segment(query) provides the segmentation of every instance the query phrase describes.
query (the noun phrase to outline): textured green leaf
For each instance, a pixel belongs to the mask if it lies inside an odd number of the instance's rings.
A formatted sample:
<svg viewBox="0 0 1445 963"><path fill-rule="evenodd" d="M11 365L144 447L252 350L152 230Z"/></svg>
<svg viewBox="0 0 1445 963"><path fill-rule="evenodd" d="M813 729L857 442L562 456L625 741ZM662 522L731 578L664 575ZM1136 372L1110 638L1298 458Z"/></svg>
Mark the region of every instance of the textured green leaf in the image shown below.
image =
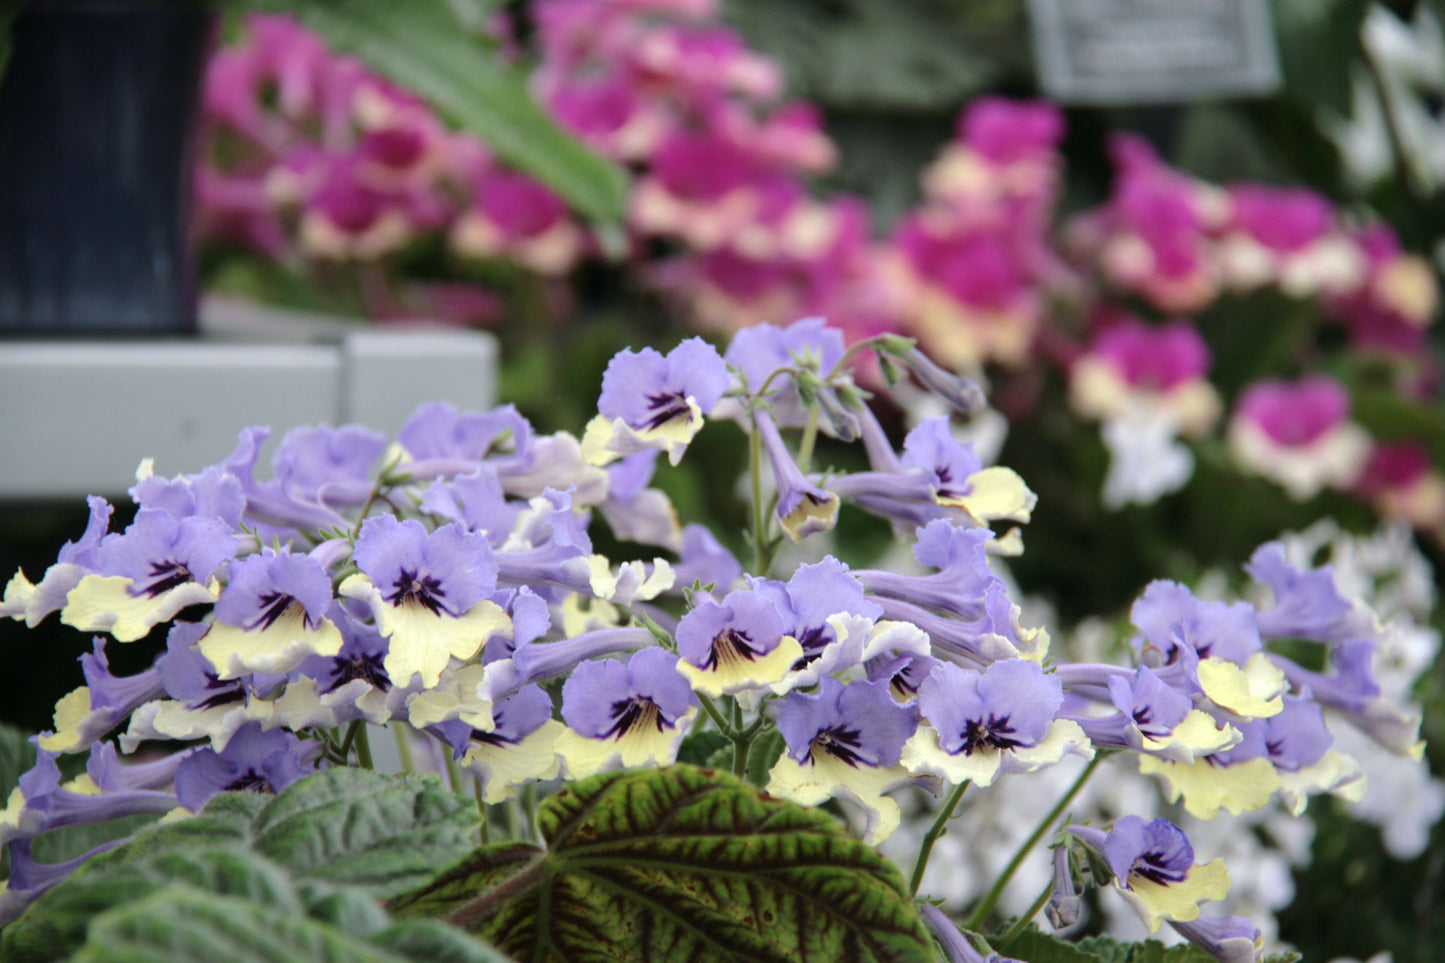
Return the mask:
<svg viewBox="0 0 1445 963"><path fill-rule="evenodd" d="M167 887L185 884L212 893L279 905L299 906L301 899L284 871L258 856L240 849L185 849L164 850L139 858L110 858L94 860L69 880L42 896L26 914L5 929L0 947L5 959L26 963L60 960L83 944L90 922L106 910L144 898Z"/></svg>
<svg viewBox="0 0 1445 963"><path fill-rule="evenodd" d="M826 813L771 798L731 775L680 765L663 770L604 774L572 785L542 803L536 821L548 849L514 844L484 847L429 885L392 903L399 915L444 917L481 935L506 952L532 963L567 960L652 961L933 961L933 945L895 867Z"/></svg>
<svg viewBox="0 0 1445 963"><path fill-rule="evenodd" d="M399 922L369 938L368 943L417 961L428 963L507 963L507 957L496 950L486 946L457 929L432 920L417 919Z"/></svg>
<svg viewBox="0 0 1445 963"><path fill-rule="evenodd" d="M531 97L521 77L471 39L444 0L336 0L298 5L280 0L247 0L247 6L278 12L293 12L306 26L321 34L333 48L363 59L372 68L428 99L437 110L481 138L498 156L551 186L585 216L602 222L620 219L625 198L626 176L619 167L599 157L559 127Z"/></svg>
<svg viewBox="0 0 1445 963"><path fill-rule="evenodd" d="M473 802L444 790L438 781L413 775L393 776L342 766L301 781L271 801L256 817L252 830L254 848L302 878L330 881L360 887L381 899L399 894L430 879L440 867L451 864L474 845L481 814Z"/></svg>
<svg viewBox="0 0 1445 963"><path fill-rule="evenodd" d="M1005 955L1029 963L1128 963L1128 944L1120 944L1111 940L1104 946L1090 946L1090 941L1067 943L1032 926L1016 937L1006 948Z"/></svg>
<svg viewBox="0 0 1445 963"><path fill-rule="evenodd" d="M722 733L711 729L706 731L689 733L682 741L677 752L677 761L706 768L720 750L731 752L731 743Z"/></svg>
<svg viewBox="0 0 1445 963"><path fill-rule="evenodd" d="M408 957L387 951L326 924L311 920L281 906L268 905L245 899L170 886L107 911L92 921L88 942L72 957L73 963L150 963L161 960L173 963L309 963L322 960L334 963L404 963Z"/></svg>
<svg viewBox="0 0 1445 963"><path fill-rule="evenodd" d="M1031 926L1000 950L1003 955L1029 963L1214 963L1213 957L1188 943L1168 947L1156 940L1123 942L1108 936L1096 936L1069 943Z"/></svg>
<svg viewBox="0 0 1445 963"><path fill-rule="evenodd" d="M26 961L56 960L80 946L90 917L175 883L255 901L283 903L343 929L379 930L390 922L373 902L422 883L473 845L480 814L473 802L445 791L437 780L413 775L393 776L341 767L305 778L274 798L254 793L220 793L196 817L148 827L125 845L88 861L73 877L41 897L28 912L4 931L0 949ZM349 892L332 892L336 883L351 887Z"/></svg>

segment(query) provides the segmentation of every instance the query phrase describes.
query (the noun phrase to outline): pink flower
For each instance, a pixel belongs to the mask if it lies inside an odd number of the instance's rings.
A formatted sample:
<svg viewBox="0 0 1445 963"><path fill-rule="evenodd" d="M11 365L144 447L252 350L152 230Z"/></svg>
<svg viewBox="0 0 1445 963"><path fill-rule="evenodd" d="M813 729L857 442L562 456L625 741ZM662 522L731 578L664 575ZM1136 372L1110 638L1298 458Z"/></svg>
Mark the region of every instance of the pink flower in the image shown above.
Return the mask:
<svg viewBox="0 0 1445 963"><path fill-rule="evenodd" d="M1403 519L1419 529L1433 532L1437 538L1445 538L1445 478L1432 467L1429 450L1419 441L1376 442L1358 484L1358 491L1384 515Z"/></svg>
<svg viewBox="0 0 1445 963"><path fill-rule="evenodd" d="M1057 148L1066 128L1062 114L1053 104L1040 101L1014 101L996 97L985 97L977 100L962 114L958 126L958 134L965 145L993 164L1002 166L1033 158L1050 156Z"/></svg>
<svg viewBox="0 0 1445 963"><path fill-rule="evenodd" d="M1434 320L1439 308L1439 290L1434 271L1426 259L1403 251L1395 234L1387 225L1376 224L1362 231L1356 239L1366 264L1364 281L1356 290L1332 299L1327 306L1331 314L1346 325L1356 346L1411 355L1420 353L1424 346L1426 330Z"/></svg>
<svg viewBox="0 0 1445 963"><path fill-rule="evenodd" d="M1070 372L1071 403L1085 416L1105 420L1118 418L1136 406L1168 414L1181 431L1199 436L1209 430L1219 415L1220 401L1206 377L1210 362L1208 347L1191 324L1178 320L1161 327L1151 326L1133 317L1104 328L1095 338L1090 350L1075 361Z"/></svg>
<svg viewBox="0 0 1445 963"><path fill-rule="evenodd" d="M1348 395L1338 382L1324 376L1312 376L1295 382L1261 381L1246 389L1237 402L1227 438L1237 461L1245 468L1276 481L1298 500L1310 498L1326 487L1350 488L1358 477L1370 447L1369 436L1349 420L1350 404Z"/></svg>

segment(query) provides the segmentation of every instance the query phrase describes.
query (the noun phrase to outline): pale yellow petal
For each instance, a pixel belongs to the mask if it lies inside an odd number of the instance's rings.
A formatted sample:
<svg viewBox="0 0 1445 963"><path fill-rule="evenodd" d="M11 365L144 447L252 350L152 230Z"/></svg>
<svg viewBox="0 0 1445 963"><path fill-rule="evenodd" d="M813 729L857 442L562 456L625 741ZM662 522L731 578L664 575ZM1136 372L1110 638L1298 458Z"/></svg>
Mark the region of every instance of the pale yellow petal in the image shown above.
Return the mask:
<svg viewBox="0 0 1445 963"><path fill-rule="evenodd" d="M1037 497L1014 470L1001 466L992 466L970 475L967 480L968 494L962 496L939 498L939 504L961 507L975 520L982 523L1003 519L1024 523L1030 520L1032 510L1037 502Z"/></svg>
<svg viewBox="0 0 1445 963"><path fill-rule="evenodd" d="M344 642L338 629L328 618L313 626L309 625L304 607L293 601L281 616L262 628L250 630L216 621L197 643L197 648L216 670L218 679L227 680L254 673L276 674L289 672L311 655L336 656Z"/></svg>
<svg viewBox="0 0 1445 963"><path fill-rule="evenodd" d="M548 719L543 725L516 744L473 743L461 761L462 767L472 772L484 784L483 801L489 804L496 804L514 796L517 787L529 781L552 779L559 775L561 762L556 745L566 728L562 723Z"/></svg>
<svg viewBox="0 0 1445 963"><path fill-rule="evenodd" d="M1140 912L1151 932L1157 931L1160 920L1187 922L1198 919L1200 903L1223 899L1228 893L1230 884L1228 872L1223 859L1216 859L1209 863L1192 867L1183 881L1166 883L1155 882L1136 874L1131 874L1126 888L1120 890Z"/></svg>
<svg viewBox="0 0 1445 963"><path fill-rule="evenodd" d="M86 686L81 686L61 698L56 704L54 715L55 730L53 734L41 735L37 738L37 745L43 750L63 753L80 746L80 737L79 728L91 711L90 689Z"/></svg>
<svg viewBox="0 0 1445 963"><path fill-rule="evenodd" d="M1002 753L996 749L985 749L969 753L952 754L942 749L936 729L930 726L920 726L905 744L899 764L905 769L916 774L937 776L954 785L967 781L981 787L990 786L1001 770Z"/></svg>
<svg viewBox="0 0 1445 963"><path fill-rule="evenodd" d="M1186 717L1167 735L1157 738L1144 735L1141 740L1140 749L1182 763L1191 763L1199 758L1236 745L1241 737L1240 731L1229 725L1221 726L1213 717L1203 711L1195 709L1190 711Z"/></svg>
<svg viewBox="0 0 1445 963"><path fill-rule="evenodd" d="M1283 710L1282 694L1288 687L1283 672L1262 653L1254 653L1243 668L1227 660L1216 658L1202 659L1198 665L1197 674L1202 688L1211 701L1230 712L1247 719L1271 717Z"/></svg>
<svg viewBox="0 0 1445 963"><path fill-rule="evenodd" d="M1281 785L1278 773L1268 759L1260 757L1232 766L1213 765L1204 759L1191 763L1174 762L1142 754L1139 758L1139 771L1144 774L1159 774L1165 781L1166 795L1171 802L1183 798L1185 810L1200 819L1214 819L1222 808L1233 814L1261 809Z"/></svg>
<svg viewBox="0 0 1445 963"><path fill-rule="evenodd" d="M785 637L773 650L760 658L752 659L734 654L730 656L725 654L717 659L714 667L710 669L699 668L684 660L678 662L677 669L689 682L695 691L711 697L734 694L753 688L769 687L780 681L803 655L802 646L793 637Z"/></svg>
<svg viewBox="0 0 1445 963"><path fill-rule="evenodd" d="M918 782L917 777L899 765L887 767L852 766L825 752L817 752L805 764L799 764L785 753L772 768L766 790L769 794L810 806L819 804L830 798L849 800L862 808L865 814L864 840L870 844L876 844L891 835L900 824L901 814L898 804L883 794L901 786Z"/></svg>
<svg viewBox="0 0 1445 963"><path fill-rule="evenodd" d="M62 622L81 631L108 632L119 641L128 642L143 638L156 625L169 620L189 605L215 603L219 586L214 581L210 587L193 582L183 583L154 597L148 595L132 596L129 589L133 583L131 579L119 576L103 576L91 574L84 577L69 594L61 615Z"/></svg>

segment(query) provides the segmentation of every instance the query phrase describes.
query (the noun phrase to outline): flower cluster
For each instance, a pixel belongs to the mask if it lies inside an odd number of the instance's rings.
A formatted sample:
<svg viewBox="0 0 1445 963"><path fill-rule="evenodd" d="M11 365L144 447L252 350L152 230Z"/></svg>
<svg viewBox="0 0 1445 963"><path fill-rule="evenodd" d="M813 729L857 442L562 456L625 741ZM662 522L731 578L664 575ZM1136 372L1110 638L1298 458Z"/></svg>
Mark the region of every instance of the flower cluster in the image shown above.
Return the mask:
<svg viewBox="0 0 1445 963"><path fill-rule="evenodd" d="M206 138L198 184L202 236L237 241L334 284L348 270L365 311L381 319L420 317L483 324L502 316L516 276L534 279L553 311L569 301L568 279L581 264L620 260L635 282L700 330L724 334L779 316L825 315L854 341L887 331L911 336L950 370L997 373L1015 421L1028 418L1032 366L1041 359L1067 386L1077 416L1098 423L1112 462L1101 491L1106 509L1149 503L1184 486L1217 433L1237 471L1270 479L1296 500L1341 490L1437 536L1445 534L1445 478L1418 436L1370 437L1352 417L1351 386L1336 380L1340 352L1387 367L1389 391L1416 405L1439 378L1423 347L1439 301L1429 262L1404 251L1388 226L1346 214L1312 191L1244 183L1211 185L1171 168L1139 137L1118 133L1108 143L1115 176L1107 201L1091 211L1062 212L1064 114L1050 104L983 97L961 112L956 135L921 176L923 200L879 237L860 198L820 198L810 183L838 159L813 105L781 100L782 70L719 23L712 0L544 0L533 5L524 45L505 15L493 22L499 44L532 67L533 92L558 123L632 174L621 242L603 244L548 187L501 162L477 139L448 131L421 101L324 46L286 17L252 16L239 43L218 52L208 73ZM1211 382L1211 360L1233 305L1268 295L1288 301L1309 323L1278 319L1279 362L1240 386ZM426 281L410 276L417 250L430 256Z"/></svg>
<svg viewBox="0 0 1445 963"><path fill-rule="evenodd" d="M418 410L392 440L358 426L293 429L276 445L270 480L256 477L266 429L247 429L227 459L196 474L164 478L144 463L131 493L138 511L124 531L110 531L111 506L92 498L90 524L36 583L18 572L6 586L0 613L33 625L50 615L97 637L79 688L59 701L53 729L35 738L40 760L10 797L0 827L12 868L4 899L10 915L85 859L49 866L30 858L29 842L49 829L147 813L183 819L221 790L278 792L310 770L371 760L368 732L383 725L438 755L457 788L473 779L482 805L514 799L523 785L674 762L685 740L706 735L729 746L735 773L759 772L767 791L806 805L845 800L869 843L885 840L900 826L899 788L951 793L915 865L915 889L933 844L964 791L1080 757L1091 771L1110 754L1128 760L1198 817L1258 808L1277 795L1296 814L1314 792L1359 793L1360 767L1335 748L1326 713L1395 753L1419 755L1418 718L1374 674L1385 631L1370 611L1338 592L1329 570L1301 566L1279 542L1261 547L1246 567L1269 597L1259 605L1205 601L1177 582L1152 583L1131 611L1138 632L1130 665L1067 661L1049 650L1049 633L1029 625L997 564L1023 549L1016 525L1029 522L1036 498L1016 472L984 464L944 416L922 422L896 445L853 380L858 355L871 349L891 376L910 376L965 415L981 402L977 385L945 375L906 340L884 335L848 349L842 331L811 319L741 331L722 353L696 337L667 352L623 350L608 365L594 418L581 436L538 433L510 406L479 414L433 403ZM1224 960L1253 958L1258 933L1246 920L1199 915L1229 884L1221 861L1200 865L1178 826L1122 816L1107 828L1070 826L1071 838L1106 862L1113 882L1155 929L1161 919ZM753 503L752 563L744 567L705 526L683 525L651 477L660 453L675 465L716 421L733 421L750 439L752 491L770 474L773 495ZM830 554L773 575L778 543L816 544L845 506L888 519L917 561L904 571L855 567ZM106 647L165 632L165 649L153 667L126 677L110 672ZM818 435L862 446L865 469L819 472L809 465ZM600 517L614 538L659 554L649 561L614 561L592 550L592 524ZM62 784L57 757L86 753L87 774ZM1079 853L1062 844L1064 890ZM976 929L997 895L976 909Z"/></svg>

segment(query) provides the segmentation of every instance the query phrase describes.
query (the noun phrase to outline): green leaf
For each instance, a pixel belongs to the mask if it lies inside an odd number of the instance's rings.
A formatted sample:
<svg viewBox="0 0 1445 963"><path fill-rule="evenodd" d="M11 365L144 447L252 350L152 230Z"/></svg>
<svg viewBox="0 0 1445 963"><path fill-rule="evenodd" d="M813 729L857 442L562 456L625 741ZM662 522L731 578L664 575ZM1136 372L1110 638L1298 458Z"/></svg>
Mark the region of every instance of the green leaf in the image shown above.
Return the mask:
<svg viewBox="0 0 1445 963"><path fill-rule="evenodd" d="M329 881L359 887L380 898L391 897L421 884L435 875L437 868L454 862L475 844L480 814L474 802L444 790L438 781L414 775L390 776L357 768L339 767L298 782L265 806L256 817L252 828L254 849L303 878Z"/></svg>
<svg viewBox="0 0 1445 963"><path fill-rule="evenodd" d="M28 963L45 963L61 959L84 943L91 920L109 909L141 899L168 886L187 884L214 894L284 905L299 905L301 901L292 882L282 870L257 855L239 849L179 850L160 851L141 858L117 858L119 851L91 861L67 881L44 895L21 918L5 928L0 946L5 959Z"/></svg>
<svg viewBox="0 0 1445 963"><path fill-rule="evenodd" d="M442 917L475 932L505 951L536 963L569 959L757 961L848 960L933 961L934 947L895 867L828 814L769 797L730 775L679 765L664 770L611 773L578 782L542 802L536 821L548 849L516 844L485 846L428 886L395 900L390 908L399 915Z"/></svg>
<svg viewBox="0 0 1445 963"><path fill-rule="evenodd" d="M44 895L0 937L5 960L46 961L59 959L81 945L89 920L109 908L138 899L178 881L205 890L251 900L276 901L312 911L317 920L345 927L376 930L388 924L387 917L362 905L421 884L472 847L480 814L473 802L445 791L437 780L409 774L396 776L340 767L309 776L273 798L254 793L219 793L198 816L143 829L130 843L91 859L71 878ZM339 882L349 885L349 892L332 892Z"/></svg>
<svg viewBox="0 0 1445 963"><path fill-rule="evenodd" d="M1122 955L1115 955L1112 951L1113 947L1103 948L1103 952L1093 952L1085 948L1086 940L1072 945L1031 926L1017 936L1006 948L1007 956L1029 963L1127 963L1127 952ZM1127 950L1127 943L1113 945Z"/></svg>
<svg viewBox="0 0 1445 963"><path fill-rule="evenodd" d="M397 83L427 98L439 112L481 138L498 156L549 185L582 214L597 221L616 221L622 216L627 178L620 168L595 154L558 126L531 97L521 76L472 40L444 0L330 0L324 3L295 4L281 0L245 0L246 6L276 12L292 13L336 50L356 56Z"/></svg>
<svg viewBox="0 0 1445 963"><path fill-rule="evenodd" d="M1122 942L1108 936L1096 936L1069 943L1031 926L999 951L1005 955L1029 963L1214 963L1213 956L1187 943L1168 947L1158 941Z"/></svg>
<svg viewBox="0 0 1445 963"><path fill-rule="evenodd" d="M705 731L689 733L682 741L677 752L677 761L706 768L715 755L721 750L731 751L731 743L723 733L710 729Z"/></svg>
<svg viewBox="0 0 1445 963"><path fill-rule="evenodd" d="M457 929L432 920L417 919L399 922L369 938L369 943L411 959L431 963L506 963L507 958L498 951L487 946Z"/></svg>
<svg viewBox="0 0 1445 963"><path fill-rule="evenodd" d="M331 926L302 917L286 907L179 887L169 887L114 908L94 918L88 940L72 958L73 963L148 963L159 960L178 963L306 963L321 960L337 963L404 963L408 957L386 951Z"/></svg>
<svg viewBox="0 0 1445 963"><path fill-rule="evenodd" d="M1432 463L1436 465L1445 464L1445 405L1438 402L1429 403L1409 400L1391 391L1357 389L1352 392L1354 415L1371 434L1382 439L1410 439L1422 442L1430 451Z"/></svg>
<svg viewBox="0 0 1445 963"><path fill-rule="evenodd" d="M766 785L769 780L771 770L786 749L786 744L781 734L775 727L759 735L752 745L747 764L747 778L753 785L761 787Z"/></svg>
<svg viewBox="0 0 1445 963"><path fill-rule="evenodd" d="M1288 951L1280 953L1267 955L1261 961L1261 963L1300 963L1304 958L1302 953L1295 951Z"/></svg>

